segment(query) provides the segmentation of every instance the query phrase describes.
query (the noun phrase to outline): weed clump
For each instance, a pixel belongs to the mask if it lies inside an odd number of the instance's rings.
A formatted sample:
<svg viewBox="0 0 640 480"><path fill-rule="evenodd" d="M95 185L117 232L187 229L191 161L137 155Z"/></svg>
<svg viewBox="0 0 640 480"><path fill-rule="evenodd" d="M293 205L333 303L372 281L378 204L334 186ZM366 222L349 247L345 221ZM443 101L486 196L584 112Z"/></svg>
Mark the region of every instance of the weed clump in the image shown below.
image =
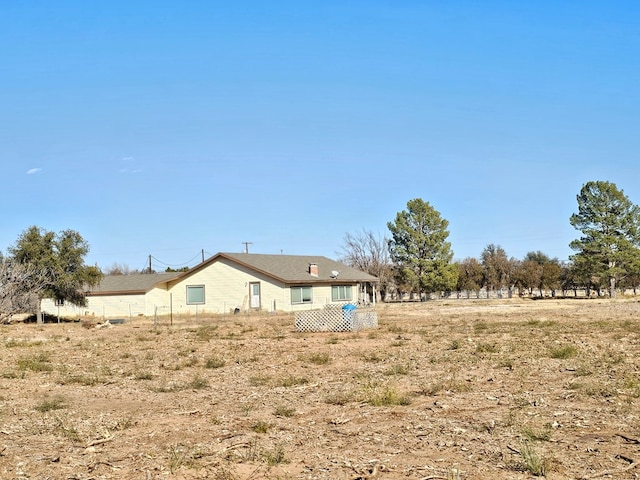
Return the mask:
<svg viewBox="0 0 640 480"><path fill-rule="evenodd" d="M36 406L35 410L39 412L44 413L54 410L65 409L67 405L63 397L59 396L55 396L50 399L46 399Z"/></svg>
<svg viewBox="0 0 640 480"><path fill-rule="evenodd" d="M205 362L205 368L210 369L215 369L223 367L226 363L225 360L219 357L209 357Z"/></svg>
<svg viewBox="0 0 640 480"><path fill-rule="evenodd" d="M251 427L254 432L263 434L268 432L269 429L271 425L267 422L261 420L257 422Z"/></svg>
<svg viewBox="0 0 640 480"><path fill-rule="evenodd" d="M559 359L566 359L574 357L578 354L578 349L573 345L562 345L564 346L559 346L551 349L549 353L550 358Z"/></svg>
<svg viewBox="0 0 640 480"><path fill-rule="evenodd" d="M53 370L48 354L44 352L40 352L32 356L22 358L18 360L18 366L21 371L25 371L27 370L35 372L49 372Z"/></svg>
<svg viewBox="0 0 640 480"><path fill-rule="evenodd" d="M529 442L522 442L520 452L523 462L524 469L535 476L546 476L549 471L550 471L551 463L549 459L540 455L536 448Z"/></svg>
<svg viewBox="0 0 640 480"><path fill-rule="evenodd" d="M324 365L329 363L331 359L329 355L326 353L317 353L309 356L309 362L316 365Z"/></svg>
<svg viewBox="0 0 640 480"><path fill-rule="evenodd" d="M287 417L285 418L293 417L295 414L295 410L294 408L282 405L280 405L276 407L274 411L274 415L280 417Z"/></svg>

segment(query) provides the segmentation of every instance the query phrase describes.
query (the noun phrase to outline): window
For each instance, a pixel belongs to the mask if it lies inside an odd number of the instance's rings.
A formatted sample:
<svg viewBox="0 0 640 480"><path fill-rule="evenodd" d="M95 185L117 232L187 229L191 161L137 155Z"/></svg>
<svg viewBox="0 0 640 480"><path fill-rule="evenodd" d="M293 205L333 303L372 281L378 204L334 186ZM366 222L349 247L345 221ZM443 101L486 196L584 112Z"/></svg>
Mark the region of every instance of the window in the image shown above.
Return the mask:
<svg viewBox="0 0 640 480"><path fill-rule="evenodd" d="M205 285L194 285L192 286L186 286L186 302L188 305L199 304L205 304Z"/></svg>
<svg viewBox="0 0 640 480"><path fill-rule="evenodd" d="M332 288L332 302L345 301L352 301L351 285L333 285Z"/></svg>
<svg viewBox="0 0 640 480"><path fill-rule="evenodd" d="M308 303L312 302L312 286L300 286L298 287L291 287L291 304Z"/></svg>

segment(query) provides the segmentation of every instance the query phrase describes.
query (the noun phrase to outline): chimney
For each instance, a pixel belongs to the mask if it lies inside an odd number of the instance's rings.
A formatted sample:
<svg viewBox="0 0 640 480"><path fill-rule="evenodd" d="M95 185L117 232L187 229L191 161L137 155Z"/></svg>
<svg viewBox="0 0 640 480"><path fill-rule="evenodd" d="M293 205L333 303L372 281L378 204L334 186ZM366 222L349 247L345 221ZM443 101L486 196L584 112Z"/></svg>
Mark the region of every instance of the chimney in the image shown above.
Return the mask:
<svg viewBox="0 0 640 480"><path fill-rule="evenodd" d="M318 265L315 263L310 263L309 266L309 274L314 277L318 277Z"/></svg>

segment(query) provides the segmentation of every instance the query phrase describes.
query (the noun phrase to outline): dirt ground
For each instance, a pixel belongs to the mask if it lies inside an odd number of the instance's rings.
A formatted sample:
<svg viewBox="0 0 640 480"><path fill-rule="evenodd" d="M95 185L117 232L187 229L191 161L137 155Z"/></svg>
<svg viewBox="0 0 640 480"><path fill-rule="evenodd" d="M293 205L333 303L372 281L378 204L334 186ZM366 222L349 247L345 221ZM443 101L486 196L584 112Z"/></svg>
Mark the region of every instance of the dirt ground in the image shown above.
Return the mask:
<svg viewBox="0 0 640 480"><path fill-rule="evenodd" d="M378 306L379 329L352 333L296 333L293 315L245 315L153 322L147 318L103 328L77 323L0 325L0 479L214 479L229 480L274 479L551 479L640 478L640 303L636 300L454 300Z"/></svg>

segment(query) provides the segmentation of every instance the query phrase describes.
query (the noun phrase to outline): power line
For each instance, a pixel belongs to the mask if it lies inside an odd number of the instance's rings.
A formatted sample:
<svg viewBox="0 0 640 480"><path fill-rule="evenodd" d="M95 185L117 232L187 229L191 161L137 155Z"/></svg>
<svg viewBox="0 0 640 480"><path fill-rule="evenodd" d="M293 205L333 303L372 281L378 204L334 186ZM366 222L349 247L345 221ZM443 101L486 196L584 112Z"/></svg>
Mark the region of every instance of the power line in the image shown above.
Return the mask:
<svg viewBox="0 0 640 480"><path fill-rule="evenodd" d="M174 264L165 262L152 255L149 255L145 267L142 271L148 270L150 273L152 270L152 260L166 267L174 269L178 269L186 267L190 268L190 264L191 264L197 259L202 256L202 261L204 261L204 249L199 252L187 261L182 263Z"/></svg>
<svg viewBox="0 0 640 480"><path fill-rule="evenodd" d="M197 258L201 256L200 252L190 259L188 261L177 264L171 264L160 260L154 256L152 256L153 260L165 266L172 267L181 267L189 265L191 263Z"/></svg>

